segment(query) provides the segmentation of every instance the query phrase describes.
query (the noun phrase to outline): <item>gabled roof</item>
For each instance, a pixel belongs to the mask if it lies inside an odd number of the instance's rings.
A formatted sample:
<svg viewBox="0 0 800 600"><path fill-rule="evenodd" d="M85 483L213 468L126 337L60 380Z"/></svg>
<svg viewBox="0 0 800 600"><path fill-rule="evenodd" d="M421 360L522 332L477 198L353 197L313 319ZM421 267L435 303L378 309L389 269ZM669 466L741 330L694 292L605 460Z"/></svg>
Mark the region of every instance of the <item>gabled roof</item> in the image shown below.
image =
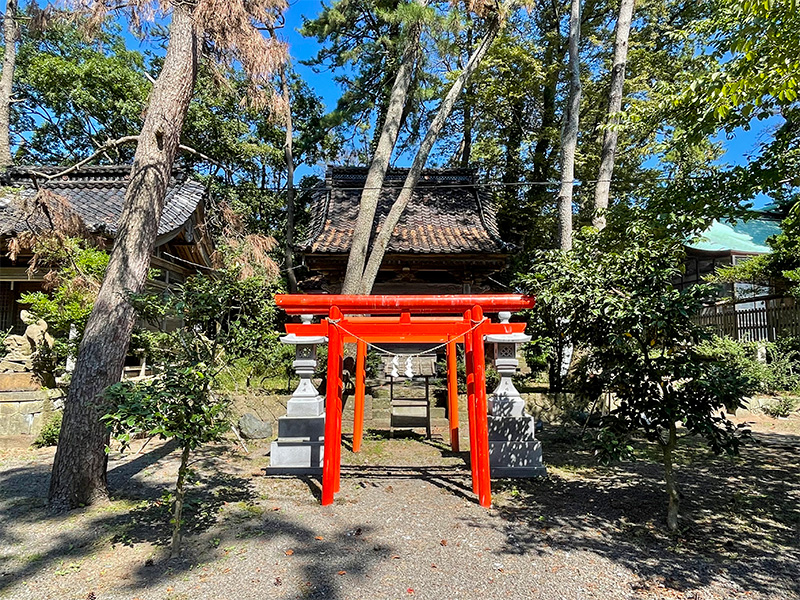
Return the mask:
<svg viewBox="0 0 800 600"><path fill-rule="evenodd" d="M389 242L387 253L438 254L503 253L508 251L507 245L501 240L497 226L495 209L488 194L478 185L474 171L462 169L425 170ZM350 248L361 196L368 169L357 167L329 167L324 186L319 186L313 195L309 236L300 246L307 253L348 253ZM379 231L404 182L409 169L390 169L385 179L376 214L373 235Z"/></svg>
<svg viewBox="0 0 800 600"><path fill-rule="evenodd" d="M77 215L93 233L113 236L116 232L131 171L130 165L110 166L86 166L55 180L48 180L31 174L32 172L50 175L63 171L65 167L18 167L9 169L0 175L0 235L14 235L31 229L35 230L49 227L43 214L26 215L24 204L36 195L35 180L41 189L47 190L66 200L69 209ZM177 171L172 177L168 187L164 208L157 234L163 236L176 232L188 221L203 197L206 188L200 183Z"/></svg>

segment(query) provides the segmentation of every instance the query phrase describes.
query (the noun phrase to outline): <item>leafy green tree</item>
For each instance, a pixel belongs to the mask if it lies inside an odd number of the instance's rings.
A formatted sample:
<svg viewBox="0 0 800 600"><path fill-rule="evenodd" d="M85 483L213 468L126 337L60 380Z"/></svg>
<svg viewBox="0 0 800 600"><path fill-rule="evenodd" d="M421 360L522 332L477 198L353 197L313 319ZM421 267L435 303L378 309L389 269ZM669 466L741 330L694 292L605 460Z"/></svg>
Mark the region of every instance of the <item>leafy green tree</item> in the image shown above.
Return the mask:
<svg viewBox="0 0 800 600"><path fill-rule="evenodd" d="M714 452L738 453L740 433L727 419L721 407L736 408L748 391L747 380L738 368L717 356L704 354L695 342L704 334L692 322L692 316L709 297L711 289L704 286L694 286L685 291L676 290L671 283L680 270L682 251L679 244L639 224L632 224L623 236L599 235L589 230L577 237L574 249L566 253L555 251L543 256L519 281L526 290L539 296L539 313L547 314L558 301L566 305L554 307L569 318L557 322L551 337L560 336L565 326L574 342L590 353L590 375L616 396L617 406L604 420L601 450L616 457L630 447L625 441L630 434L638 432L661 448L668 499L667 524L671 531L677 531L680 497L674 466L674 452L679 442L678 423L689 433L704 438Z"/></svg>
<svg viewBox="0 0 800 600"><path fill-rule="evenodd" d="M52 19L47 27L39 29L26 28L20 46L14 85L15 95L19 101L14 105L12 128L17 147L16 160L24 164L70 164L89 156L107 142L139 133L146 100L151 89L147 61L140 52L128 50L116 24L106 21L90 40L81 29L79 20ZM108 160L127 163L133 156L133 146L121 146L108 152Z"/></svg>
<svg viewBox="0 0 800 600"><path fill-rule="evenodd" d="M220 440L230 427L228 415L228 401L212 395L208 376L201 365L196 367L190 366L170 367L159 377L151 381L132 383L121 382L109 387L104 396L113 408L101 420L110 428L115 438L121 442L123 449L129 443L132 432L141 432L151 436L177 439L182 451L177 478L173 514L173 532L171 546L171 556L178 556L180 551L182 518L190 453L201 445Z"/></svg>
<svg viewBox="0 0 800 600"><path fill-rule="evenodd" d="M277 312L273 298L278 289L272 280L265 277L242 277L240 268L230 267L219 271L213 276L192 276L176 291L167 291L162 295L148 294L132 296L131 300L140 315L157 331L153 336L164 362L155 366L157 373L153 380L136 382L126 381L111 385L104 394L108 413L101 419L125 448L135 432L176 439L182 450L176 485L173 520L172 555L177 555L180 549L182 516L190 453L205 443L221 440L230 427L228 397L217 392L219 379L233 361L244 358L252 362L268 362L279 354L274 350L279 346L276 319ZM164 324L178 324L177 328L167 331Z"/></svg>
<svg viewBox="0 0 800 600"><path fill-rule="evenodd" d="M65 406L62 431L54 461L48 500L53 507L68 508L106 496L106 457L104 453L108 432L100 421L99 396L121 373L136 317L135 311L124 295L128 292L141 292L144 286L170 177L179 147L182 128L193 92L201 50L207 40L219 57L229 61L238 60L254 85L256 97L260 97L266 83L284 58L283 48L263 37L256 23L271 24L286 5L282 0L259 0L242 4L228 4L221 10L220 0L201 0L192 4L164 4L142 0L122 5L98 0L90 3L76 2L82 8L91 8L93 17L102 19L108 10L124 10L132 22L141 22L170 10L169 43L163 64L150 95L137 145L114 246L109 264L82 339Z"/></svg>
<svg viewBox="0 0 800 600"><path fill-rule="evenodd" d="M49 356L38 356L39 367L54 375L65 363L68 358L74 358L98 290L108 264L109 256L105 250L93 246L84 239L39 235L33 247L36 267L47 272L45 279L47 290L22 294L20 301L36 319L43 319L48 325L48 332L54 337L55 343Z"/></svg>

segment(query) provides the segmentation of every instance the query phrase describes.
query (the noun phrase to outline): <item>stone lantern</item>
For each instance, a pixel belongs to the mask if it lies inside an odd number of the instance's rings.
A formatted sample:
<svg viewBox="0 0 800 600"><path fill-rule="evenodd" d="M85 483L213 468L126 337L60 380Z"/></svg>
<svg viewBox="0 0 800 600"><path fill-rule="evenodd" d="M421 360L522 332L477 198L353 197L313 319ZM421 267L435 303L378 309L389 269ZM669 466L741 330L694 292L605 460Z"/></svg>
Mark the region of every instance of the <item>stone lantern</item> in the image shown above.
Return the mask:
<svg viewBox="0 0 800 600"><path fill-rule="evenodd" d="M317 472L321 469L325 425L324 398L318 392L313 383L312 379L317 363L316 351L317 345L327 343L327 336L307 336L290 334L280 338L282 343L296 346L293 367L300 379L298 385L287 404L287 415L278 418L278 439L271 444L269 472ZM313 315L301 315L301 323L312 324Z"/></svg>
<svg viewBox="0 0 800 600"><path fill-rule="evenodd" d="M486 335L485 342L495 344L495 367L501 378L497 387L488 398L488 420L490 467L492 476L513 477L530 477L546 474L545 468L542 463L542 455L541 442L535 439L535 418L525 412L525 402L511 380L518 368L517 352L519 345L530 341L531 337L523 333ZM511 315L509 312L500 312L498 316L501 323L508 323Z"/></svg>

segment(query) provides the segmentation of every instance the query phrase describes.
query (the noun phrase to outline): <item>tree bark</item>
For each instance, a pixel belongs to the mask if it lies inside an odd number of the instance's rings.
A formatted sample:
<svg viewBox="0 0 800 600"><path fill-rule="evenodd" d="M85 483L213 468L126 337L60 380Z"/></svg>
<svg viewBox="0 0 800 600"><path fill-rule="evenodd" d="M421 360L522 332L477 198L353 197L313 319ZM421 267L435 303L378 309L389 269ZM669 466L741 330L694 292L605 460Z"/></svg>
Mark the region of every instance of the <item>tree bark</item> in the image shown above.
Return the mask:
<svg viewBox="0 0 800 600"><path fill-rule="evenodd" d="M179 557L182 537L182 515L184 503L185 489L185 481L188 468L188 461L191 448L187 445L183 447L176 485L176 489L173 516L174 523L171 543L170 558Z"/></svg>
<svg viewBox="0 0 800 600"><path fill-rule="evenodd" d="M473 132L472 103L474 98L473 87L471 84L466 86L463 108L463 135L460 162L460 167L465 169L470 167L471 155ZM471 51L473 42L473 30L471 25L466 32L468 47Z"/></svg>
<svg viewBox="0 0 800 600"><path fill-rule="evenodd" d="M7 7L4 19L4 37L5 45L2 70L0 77L0 169L13 165L10 143L10 110L17 50L17 42L20 34L17 22L18 0L7 0Z"/></svg>
<svg viewBox="0 0 800 600"><path fill-rule="evenodd" d="M556 55L561 44L561 39L558 15L553 9L552 18L547 20L545 28L550 27L554 35L544 37L545 44L544 67L548 72L542 90L542 113L539 134L533 153L532 177L535 182L549 181L551 170L548 159L552 140L551 130L556 123L556 100L560 69L553 68Z"/></svg>
<svg viewBox="0 0 800 600"><path fill-rule="evenodd" d="M441 104L415 156L401 190L374 241L364 273L356 293L367 294L371 292L392 234L413 193L431 150L453 109L455 102L469 79L484 57L499 32L504 21L498 13L490 22L486 34L472 54L464 69L454 82Z"/></svg>
<svg viewBox="0 0 800 600"><path fill-rule="evenodd" d="M288 289L289 293L296 293L298 288L297 283L297 278L294 272L293 247L294 243L295 209L294 167L293 148L293 129L291 100L285 66L281 71L281 87L285 108L285 124L286 130L284 146L284 153L287 175L286 218L285 251L285 258Z"/></svg>
<svg viewBox="0 0 800 600"><path fill-rule="evenodd" d="M62 427L52 472L49 496L50 505L57 509L72 508L107 497L106 462L105 447L109 438L108 429L99 421L104 412L101 395L107 387L120 379L135 318L134 310L125 297L128 292L140 292L144 287L174 160L179 144L182 125L192 94L197 68L201 32L193 20L189 4L175 3L173 11L169 44L162 70L153 88L134 159L114 247L104 280L86 327L65 405Z"/></svg>
<svg viewBox="0 0 800 600"><path fill-rule="evenodd" d="M423 24L419 21L412 25L392 89L384 121L361 195L358 215L353 230L353 236L342 290L343 294L355 294L360 289L376 212L384 180L403 120L404 110L408 101L408 96L420 49L420 37ZM428 0L417 0L424 7Z"/></svg>
<svg viewBox="0 0 800 600"><path fill-rule="evenodd" d="M675 423L671 421L668 434L669 436L667 443L662 445L665 474L665 479L668 497L667 525L670 532L677 532L678 528L678 522L680 498L677 482L675 475L673 461L673 452L677 443L677 432Z"/></svg>
<svg viewBox="0 0 800 600"><path fill-rule="evenodd" d="M628 45L635 0L621 0L616 29L608 113L601 154L601 160L595 192L594 203L595 215L593 219L593 224L599 231L606 227L606 218L605 213L609 205L610 187L615 161L615 156L618 138L618 128L622 103Z"/></svg>
<svg viewBox="0 0 800 600"><path fill-rule="evenodd" d="M579 125L579 113L581 97L580 67L579 52L581 9L580 0L571 0L571 9L569 21L569 66L570 78L568 103L565 113L562 140L561 163L561 182L558 200L559 243L560 249L567 251L572 249L572 210L574 179L574 167Z"/></svg>

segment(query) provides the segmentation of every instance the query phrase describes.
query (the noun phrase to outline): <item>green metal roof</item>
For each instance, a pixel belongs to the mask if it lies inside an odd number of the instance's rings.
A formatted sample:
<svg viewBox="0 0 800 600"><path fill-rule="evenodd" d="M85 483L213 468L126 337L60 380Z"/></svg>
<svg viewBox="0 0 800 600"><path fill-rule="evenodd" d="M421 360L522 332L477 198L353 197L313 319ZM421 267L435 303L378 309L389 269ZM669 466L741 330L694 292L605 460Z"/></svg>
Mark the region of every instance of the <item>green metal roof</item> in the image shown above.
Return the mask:
<svg viewBox="0 0 800 600"><path fill-rule="evenodd" d="M749 221L733 224L725 222L714 221L710 227L700 234L698 238L687 245L695 249L705 251L732 251L746 253L770 253L770 249L766 244L767 237L781 233L777 222L758 219L753 219Z"/></svg>

